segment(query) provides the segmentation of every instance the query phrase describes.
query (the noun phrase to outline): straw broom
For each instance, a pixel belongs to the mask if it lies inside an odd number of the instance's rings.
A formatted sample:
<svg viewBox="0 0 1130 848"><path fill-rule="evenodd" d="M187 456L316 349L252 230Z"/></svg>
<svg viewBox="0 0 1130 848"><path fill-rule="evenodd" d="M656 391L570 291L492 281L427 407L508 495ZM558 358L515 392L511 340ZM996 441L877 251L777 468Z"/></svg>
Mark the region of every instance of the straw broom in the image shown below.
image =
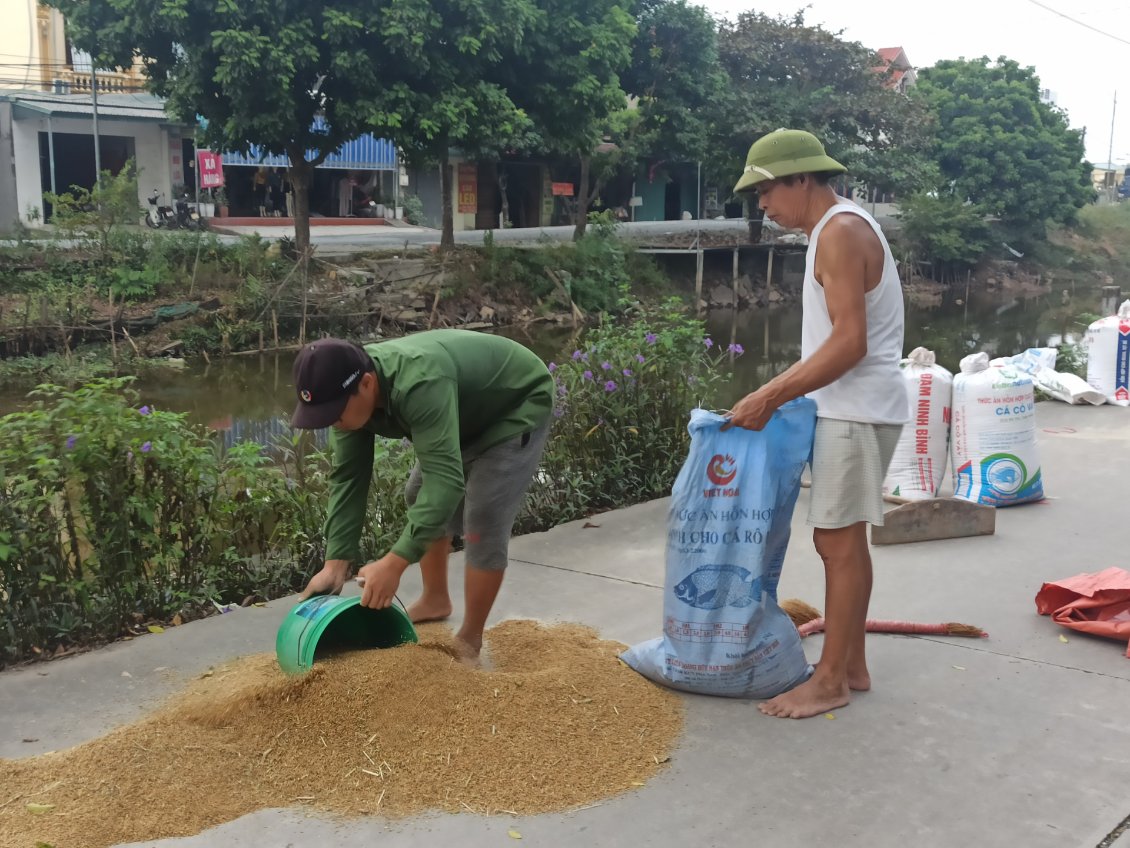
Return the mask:
<svg viewBox="0 0 1130 848"><path fill-rule="evenodd" d="M974 638L987 638L988 634L976 626L954 622L931 624L904 621L868 619L866 625L866 632L918 635L952 636ZM819 610L799 599L784 599L780 605L793 621L802 637L824 631L824 618Z"/></svg>

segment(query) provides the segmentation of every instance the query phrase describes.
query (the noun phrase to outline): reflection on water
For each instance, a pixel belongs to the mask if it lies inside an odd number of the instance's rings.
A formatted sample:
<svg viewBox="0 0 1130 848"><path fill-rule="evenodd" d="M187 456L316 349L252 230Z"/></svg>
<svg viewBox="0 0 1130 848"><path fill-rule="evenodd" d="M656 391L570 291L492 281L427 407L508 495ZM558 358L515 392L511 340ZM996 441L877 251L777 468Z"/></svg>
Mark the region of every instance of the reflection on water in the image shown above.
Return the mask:
<svg viewBox="0 0 1130 848"><path fill-rule="evenodd" d="M1081 291L1065 302L1060 293L1022 298L989 293L975 294L968 303L956 303L957 295L948 296L933 306L906 305L906 352L920 345L935 350L940 364L955 372L963 355L982 350L994 356L1014 354L1030 347L1078 341L1086 329L1077 316L1098 311L1099 294ZM202 362L136 383L142 403L188 414L189 419L217 431L227 445L246 439L265 444L290 434L288 419L295 402L290 376L294 353L265 356L232 357L207 364ZM799 358L801 322L799 303L770 309L711 312L707 319L708 332L723 349L731 342L741 345L745 353L733 361L729 395L719 402L730 403L782 371ZM575 341L572 329L539 325L523 328L509 328L504 332L549 360L574 347ZM0 393L0 412L15 410L26 402L20 395Z"/></svg>
<svg viewBox="0 0 1130 848"><path fill-rule="evenodd" d="M1019 353L1027 348L1080 342L1087 326L1078 316L1098 312L1099 291L1085 293L1080 289L1078 296L1064 300L1062 293L1017 297L988 292L972 295L968 303L964 302L964 292L952 293L929 306L907 300L906 308L904 353L922 345L935 352L939 364L956 373L961 359L968 354L983 351L995 357ZM732 399L739 398L790 366L800 355L801 310L798 304L763 310L712 312L708 319L708 330L717 343L738 342L745 350L733 363Z"/></svg>

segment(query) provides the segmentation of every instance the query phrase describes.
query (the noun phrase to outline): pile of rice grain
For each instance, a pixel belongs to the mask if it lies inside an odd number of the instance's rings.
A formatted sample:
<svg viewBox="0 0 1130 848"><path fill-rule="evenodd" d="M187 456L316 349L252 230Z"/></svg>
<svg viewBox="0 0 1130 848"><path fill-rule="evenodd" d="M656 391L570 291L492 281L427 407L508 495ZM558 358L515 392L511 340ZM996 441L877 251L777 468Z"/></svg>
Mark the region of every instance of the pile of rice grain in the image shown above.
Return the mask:
<svg viewBox="0 0 1130 848"><path fill-rule="evenodd" d="M329 658L298 679L283 676L271 654L253 656L210 672L149 718L72 749L23 760L0 760L0 845L108 846L126 842L194 834L262 808L303 805L349 815L403 816L427 810L524 815L570 809L639 786L660 769L683 722L678 698L640 677L617 660L622 644L600 640L592 630L574 625L543 626L531 621L506 621L487 632L491 671L471 669L452 658L450 632L437 624L420 627L421 644L389 650L348 653Z"/></svg>

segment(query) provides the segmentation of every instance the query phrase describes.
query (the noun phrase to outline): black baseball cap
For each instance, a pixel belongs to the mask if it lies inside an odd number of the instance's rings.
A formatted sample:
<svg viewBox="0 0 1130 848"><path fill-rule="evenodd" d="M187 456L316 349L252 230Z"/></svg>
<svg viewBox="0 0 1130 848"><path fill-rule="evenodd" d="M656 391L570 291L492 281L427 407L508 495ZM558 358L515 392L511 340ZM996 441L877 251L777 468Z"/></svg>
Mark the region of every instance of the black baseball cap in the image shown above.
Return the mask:
<svg viewBox="0 0 1130 848"><path fill-rule="evenodd" d="M291 422L296 429L325 429L339 420L362 375L374 369L372 360L362 348L350 342L331 338L314 341L301 349L294 362L293 378L298 400Z"/></svg>

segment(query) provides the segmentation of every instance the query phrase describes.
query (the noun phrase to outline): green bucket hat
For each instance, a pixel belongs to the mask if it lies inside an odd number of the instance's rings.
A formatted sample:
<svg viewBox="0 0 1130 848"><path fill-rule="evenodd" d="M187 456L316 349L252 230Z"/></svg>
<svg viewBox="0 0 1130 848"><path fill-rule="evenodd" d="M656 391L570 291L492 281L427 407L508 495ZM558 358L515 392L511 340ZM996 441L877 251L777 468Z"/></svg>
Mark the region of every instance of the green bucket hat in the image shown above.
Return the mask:
<svg viewBox="0 0 1130 848"><path fill-rule="evenodd" d="M845 172L847 168L826 154L823 144L813 134L801 130L779 129L762 137L753 143L749 150L744 171L734 189L735 194L755 190L759 182L796 174L822 172Z"/></svg>

